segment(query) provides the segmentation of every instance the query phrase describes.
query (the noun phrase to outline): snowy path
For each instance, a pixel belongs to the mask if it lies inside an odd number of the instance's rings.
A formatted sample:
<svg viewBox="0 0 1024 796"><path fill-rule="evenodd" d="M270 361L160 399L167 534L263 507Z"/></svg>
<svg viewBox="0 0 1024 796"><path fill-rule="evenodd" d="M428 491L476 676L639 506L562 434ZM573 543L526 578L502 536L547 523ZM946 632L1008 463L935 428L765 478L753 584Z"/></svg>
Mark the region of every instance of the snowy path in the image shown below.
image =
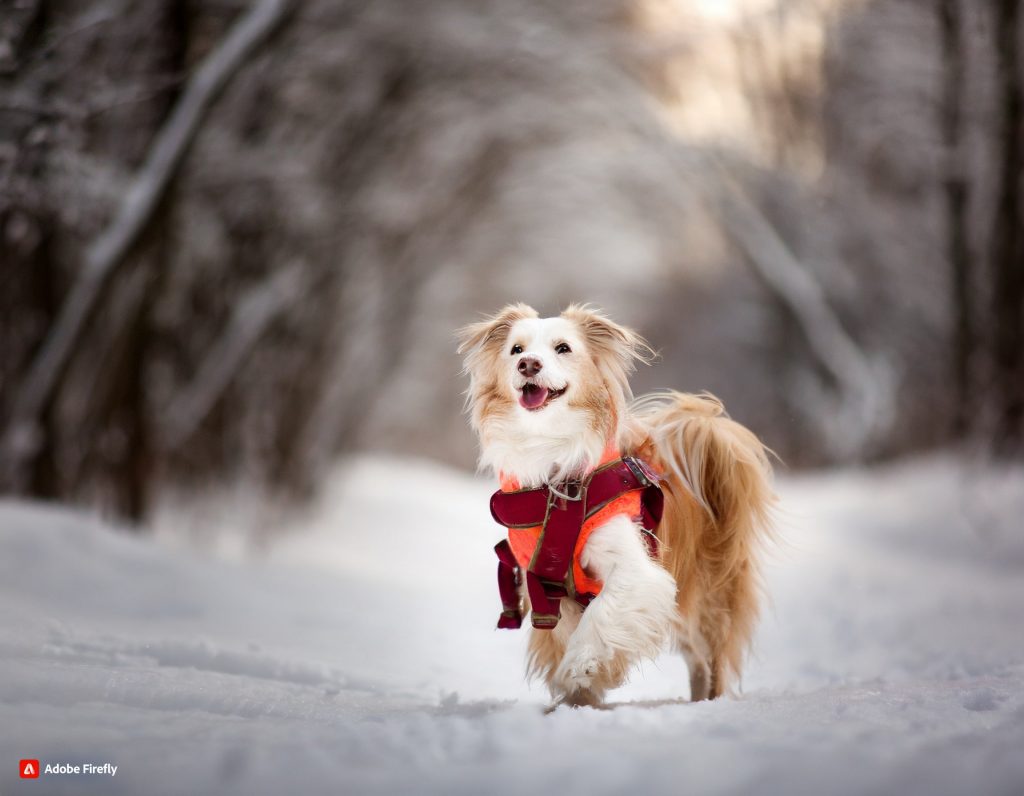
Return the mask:
<svg viewBox="0 0 1024 796"><path fill-rule="evenodd" d="M496 609L487 483L431 465L369 460L353 468L319 508L257 560L229 561L107 530L76 514L28 504L0 503L0 793L517 793L1022 794L1024 785L1024 472L985 476L937 459L880 471L787 479L782 485L788 547L773 556L768 571L772 601L740 699L687 705L685 667L669 655L642 670L607 711L561 709L544 716L545 693L522 683L523 634L492 632ZM37 783L17 779L17 759L118 764L117 776L46 775ZM411 490L398 505L386 486L397 471Z"/></svg>

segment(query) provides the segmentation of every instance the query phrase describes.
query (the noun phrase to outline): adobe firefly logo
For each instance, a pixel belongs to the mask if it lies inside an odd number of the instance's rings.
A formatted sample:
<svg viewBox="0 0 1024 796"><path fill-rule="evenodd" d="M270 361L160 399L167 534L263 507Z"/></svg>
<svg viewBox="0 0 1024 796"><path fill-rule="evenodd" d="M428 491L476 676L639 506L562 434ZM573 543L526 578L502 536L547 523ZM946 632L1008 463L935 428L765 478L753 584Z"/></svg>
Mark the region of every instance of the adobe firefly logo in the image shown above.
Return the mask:
<svg viewBox="0 0 1024 796"><path fill-rule="evenodd" d="M21 778L28 779L38 778L40 771L39 761L36 759L23 759L19 761L19 773Z"/></svg>

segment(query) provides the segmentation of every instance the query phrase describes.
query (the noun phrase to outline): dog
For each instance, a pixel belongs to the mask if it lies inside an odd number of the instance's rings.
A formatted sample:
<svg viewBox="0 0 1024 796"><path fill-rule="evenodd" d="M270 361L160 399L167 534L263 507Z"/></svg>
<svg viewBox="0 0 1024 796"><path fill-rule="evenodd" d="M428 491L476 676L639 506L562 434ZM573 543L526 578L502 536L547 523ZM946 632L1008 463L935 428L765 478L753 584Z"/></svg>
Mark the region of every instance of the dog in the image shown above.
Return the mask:
<svg viewBox="0 0 1024 796"><path fill-rule="evenodd" d="M691 700L713 699L736 688L755 628L761 599L759 560L764 543L772 536L773 488L769 452L753 433L729 417L716 397L668 391L633 399L628 380L638 362L651 363L655 353L641 336L586 305L571 305L557 317L543 318L526 304L514 304L457 332L468 380L467 409L480 444L480 466L520 489L558 485L585 477L613 454L638 458L660 477L664 508L656 532L659 550L653 556L634 517L615 515L590 532L578 560L584 572L601 583L601 591L585 608L567 596L560 600L561 616L554 629L532 629L528 647L527 676L543 679L557 704L601 706L608 691L623 684L633 666L670 646L682 654L688 664Z"/></svg>

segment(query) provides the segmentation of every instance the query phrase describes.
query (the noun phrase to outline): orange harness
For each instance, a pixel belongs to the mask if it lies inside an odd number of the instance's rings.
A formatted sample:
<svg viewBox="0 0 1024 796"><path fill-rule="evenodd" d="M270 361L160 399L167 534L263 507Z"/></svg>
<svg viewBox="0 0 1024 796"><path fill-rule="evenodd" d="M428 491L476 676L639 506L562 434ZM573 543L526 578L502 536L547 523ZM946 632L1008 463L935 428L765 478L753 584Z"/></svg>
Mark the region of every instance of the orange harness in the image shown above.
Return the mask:
<svg viewBox="0 0 1024 796"><path fill-rule="evenodd" d="M519 591L524 571L532 609L532 622L535 628L552 629L560 618L559 604L562 597L571 597L584 607L601 592L603 583L584 569L580 558L591 533L617 516L626 516L636 523L645 534L652 555L657 556L657 540L654 534L661 516L663 499L657 478L641 460L630 457L621 458L615 446L608 446L597 468L581 480L553 486L522 490L515 478L501 475L501 489L491 497L491 510L495 520L506 527L509 536L494 547L499 559L498 581L504 610L498 624L501 629L521 627L522 613Z"/></svg>
<svg viewBox="0 0 1024 796"><path fill-rule="evenodd" d="M630 491L620 495L584 521L575 545L572 558L572 574L576 591L596 595L601 592L602 582L591 577L585 570L580 561L583 550L591 533L617 515L624 515L634 519L640 517L641 501L641 491ZM507 527L509 543L518 565L524 570L528 569L536 551L544 525L536 525L528 528ZM521 487L516 479L502 474L500 480L502 492L508 493L518 491ZM602 457L599 467L620 458L616 448L609 446Z"/></svg>

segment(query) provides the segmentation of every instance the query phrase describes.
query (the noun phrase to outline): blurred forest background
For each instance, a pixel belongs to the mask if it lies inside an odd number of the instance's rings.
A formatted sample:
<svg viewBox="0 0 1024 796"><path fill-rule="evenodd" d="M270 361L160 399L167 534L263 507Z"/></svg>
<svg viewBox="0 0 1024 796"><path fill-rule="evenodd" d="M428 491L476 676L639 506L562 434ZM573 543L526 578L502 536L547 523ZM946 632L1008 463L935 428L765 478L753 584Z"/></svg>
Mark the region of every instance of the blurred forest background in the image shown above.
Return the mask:
<svg viewBox="0 0 1024 796"><path fill-rule="evenodd" d="M141 520L165 491L245 481L282 497L307 497L340 454L368 449L420 455L472 467L476 450L464 417L452 329L515 299L553 315L568 301L591 301L647 335L663 359L636 377L637 392L663 386L715 392L793 468L868 461L957 444L1002 457L1024 451L1024 14L1015 0L462 0L346 2L339 0L0 0L0 492L58 498Z"/></svg>

